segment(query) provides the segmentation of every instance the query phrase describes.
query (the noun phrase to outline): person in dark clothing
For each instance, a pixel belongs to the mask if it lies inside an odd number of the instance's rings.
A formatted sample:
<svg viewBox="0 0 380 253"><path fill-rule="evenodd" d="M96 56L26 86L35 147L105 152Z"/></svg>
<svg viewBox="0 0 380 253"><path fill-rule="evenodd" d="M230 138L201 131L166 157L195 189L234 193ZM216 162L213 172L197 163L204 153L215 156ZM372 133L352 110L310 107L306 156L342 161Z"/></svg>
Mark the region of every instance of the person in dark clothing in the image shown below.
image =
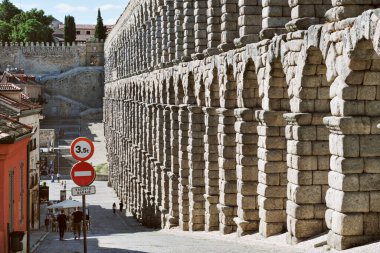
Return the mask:
<svg viewBox="0 0 380 253"><path fill-rule="evenodd" d="M76 240L78 236L78 239L80 239L81 233L81 229L83 218L83 212L79 210L79 208L78 207L76 211L72 213L73 219L73 229L75 240Z"/></svg>
<svg viewBox="0 0 380 253"><path fill-rule="evenodd" d="M50 220L48 216L46 216L45 220L44 224L45 223L46 232L48 232L49 228Z"/></svg>
<svg viewBox="0 0 380 253"><path fill-rule="evenodd" d="M120 212L124 211L123 210L123 207L124 205L122 201L119 203Z"/></svg>
<svg viewBox="0 0 380 253"><path fill-rule="evenodd" d="M113 211L114 215L116 212L116 204L114 202L112 206Z"/></svg>
<svg viewBox="0 0 380 253"><path fill-rule="evenodd" d="M61 210L61 214L58 215L57 219L59 227L59 230L60 240L64 240L64 235L66 228L67 217L64 213L64 210Z"/></svg>

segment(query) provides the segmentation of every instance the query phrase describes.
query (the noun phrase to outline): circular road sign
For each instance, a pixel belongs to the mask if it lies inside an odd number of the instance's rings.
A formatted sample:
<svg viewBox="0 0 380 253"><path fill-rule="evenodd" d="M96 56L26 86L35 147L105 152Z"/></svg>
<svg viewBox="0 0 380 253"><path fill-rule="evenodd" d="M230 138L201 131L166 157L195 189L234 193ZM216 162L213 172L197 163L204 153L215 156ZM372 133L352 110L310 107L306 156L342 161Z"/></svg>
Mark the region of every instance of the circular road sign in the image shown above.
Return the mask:
<svg viewBox="0 0 380 253"><path fill-rule="evenodd" d="M94 145L90 139L84 137L80 137L76 139L71 143L70 151L73 158L74 158L79 161L85 161L91 158L94 152Z"/></svg>
<svg viewBox="0 0 380 253"><path fill-rule="evenodd" d="M96 174L94 169L92 165L86 162L78 162L72 167L70 175L75 184L79 186L88 186L95 180Z"/></svg>

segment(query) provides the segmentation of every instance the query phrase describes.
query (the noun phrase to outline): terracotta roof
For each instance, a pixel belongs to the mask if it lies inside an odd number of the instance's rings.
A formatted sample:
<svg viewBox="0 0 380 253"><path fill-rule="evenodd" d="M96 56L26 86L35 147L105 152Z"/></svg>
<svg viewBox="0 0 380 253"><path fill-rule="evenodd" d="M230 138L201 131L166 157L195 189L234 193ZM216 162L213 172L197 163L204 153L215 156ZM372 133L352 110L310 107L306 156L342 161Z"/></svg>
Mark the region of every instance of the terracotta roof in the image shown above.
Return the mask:
<svg viewBox="0 0 380 253"><path fill-rule="evenodd" d="M9 98L3 95L0 95L0 103L6 106L15 108L21 111L28 110L43 108L40 106L42 105L36 104L27 100L17 101Z"/></svg>
<svg viewBox="0 0 380 253"><path fill-rule="evenodd" d="M11 118L17 117L18 115L18 111L14 108L8 107L0 103L0 112L5 115L6 115Z"/></svg>
<svg viewBox="0 0 380 253"><path fill-rule="evenodd" d="M7 144L14 143L16 138L19 138L32 132L32 128L26 125L19 123L19 122L8 117L6 115L0 114L0 144Z"/></svg>

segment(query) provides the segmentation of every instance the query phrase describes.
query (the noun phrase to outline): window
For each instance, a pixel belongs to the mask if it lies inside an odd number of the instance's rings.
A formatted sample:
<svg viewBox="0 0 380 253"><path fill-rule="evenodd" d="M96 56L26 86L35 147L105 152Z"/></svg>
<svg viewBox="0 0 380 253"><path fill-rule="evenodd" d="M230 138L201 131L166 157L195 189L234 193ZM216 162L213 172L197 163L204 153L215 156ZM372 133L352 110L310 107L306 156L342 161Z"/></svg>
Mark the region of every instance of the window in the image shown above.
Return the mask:
<svg viewBox="0 0 380 253"><path fill-rule="evenodd" d="M13 231L14 213L14 171L12 168L9 172L9 227L10 231Z"/></svg>
<svg viewBox="0 0 380 253"><path fill-rule="evenodd" d="M90 31L86 31L86 34L89 35L92 33Z"/></svg>
<svg viewBox="0 0 380 253"><path fill-rule="evenodd" d="M76 31L76 34L79 35L81 34L80 31Z"/></svg>
<svg viewBox="0 0 380 253"><path fill-rule="evenodd" d="M24 220L24 163L22 160L20 163L20 217L20 224L23 224Z"/></svg>

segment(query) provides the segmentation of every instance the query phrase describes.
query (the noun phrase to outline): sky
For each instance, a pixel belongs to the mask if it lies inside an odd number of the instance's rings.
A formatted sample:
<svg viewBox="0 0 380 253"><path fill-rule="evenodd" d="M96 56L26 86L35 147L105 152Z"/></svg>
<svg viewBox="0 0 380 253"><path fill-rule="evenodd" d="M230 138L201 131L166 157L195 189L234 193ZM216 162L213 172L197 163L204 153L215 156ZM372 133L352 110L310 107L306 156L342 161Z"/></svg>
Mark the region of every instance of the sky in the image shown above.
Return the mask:
<svg viewBox="0 0 380 253"><path fill-rule="evenodd" d="M65 15L70 15L74 17L76 24L96 24L97 13L97 9L100 8L104 24L110 25L115 23L124 10L128 3L128 0L58 0L10 0L13 4L25 11L35 8L44 10L45 14L51 15L62 22L64 22Z"/></svg>

